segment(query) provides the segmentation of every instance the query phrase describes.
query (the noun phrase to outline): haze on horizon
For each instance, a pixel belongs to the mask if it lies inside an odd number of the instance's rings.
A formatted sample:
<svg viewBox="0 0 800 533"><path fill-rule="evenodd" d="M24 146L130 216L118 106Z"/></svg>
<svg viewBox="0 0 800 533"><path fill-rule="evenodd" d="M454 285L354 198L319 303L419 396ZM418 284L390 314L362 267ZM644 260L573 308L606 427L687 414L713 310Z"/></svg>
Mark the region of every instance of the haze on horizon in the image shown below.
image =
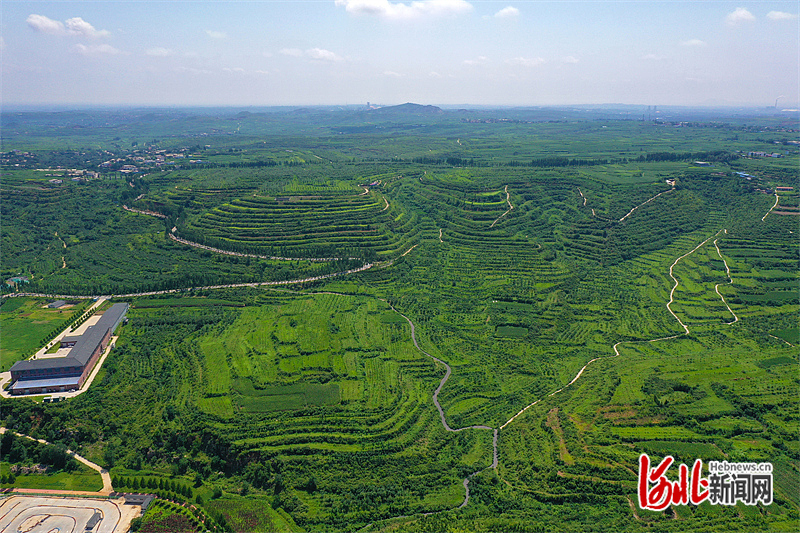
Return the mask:
<svg viewBox="0 0 800 533"><path fill-rule="evenodd" d="M772 106L779 96L779 108L798 107L800 70L800 31L797 1L696 2L506 1L427 0L403 2L372 0L193 2L108 1L88 2L3 1L1 8L0 61L3 105L77 105L218 106L335 105L374 102L389 105L410 101L438 105L546 105L614 103L652 105L721 106Z"/></svg>

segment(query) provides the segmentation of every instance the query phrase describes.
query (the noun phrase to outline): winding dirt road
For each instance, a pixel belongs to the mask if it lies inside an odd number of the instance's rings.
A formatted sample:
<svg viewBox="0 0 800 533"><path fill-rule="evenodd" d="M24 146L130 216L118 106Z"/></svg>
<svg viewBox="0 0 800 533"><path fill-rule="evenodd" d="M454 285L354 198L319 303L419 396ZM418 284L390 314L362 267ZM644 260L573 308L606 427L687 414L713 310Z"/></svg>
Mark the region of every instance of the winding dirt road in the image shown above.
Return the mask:
<svg viewBox="0 0 800 533"><path fill-rule="evenodd" d="M100 474L103 481L103 489L97 493L87 493L96 495L98 494L108 496L113 490L110 474L106 469L68 449L66 453ZM24 438L44 444L51 444L43 439L39 439L8 429L4 427L0 427L0 435L7 431L19 437ZM75 491L52 491L55 493L64 493L75 494ZM41 493L42 491L38 489L33 492ZM13 489L16 493L19 489ZM45 492L52 492L50 491L43 491Z"/></svg>
<svg viewBox="0 0 800 533"><path fill-rule="evenodd" d="M634 211L652 201L664 194L671 192L675 190L675 185L673 184L671 189L664 191L660 193L640 204L631 209L626 215L619 219L619 223L623 221L631 215Z"/></svg>
<svg viewBox="0 0 800 533"><path fill-rule="evenodd" d="M493 228L499 220L506 216L510 211L514 209L514 207L510 201L510 194L508 191L508 185L505 185L504 190L506 194L506 201L509 207L509 209L499 216L490 226L490 228Z"/></svg>
<svg viewBox="0 0 800 533"><path fill-rule="evenodd" d="M672 315L684 329L684 333L669 336L646 340L636 341L620 341L613 345L614 356L605 357L598 357L589 361L582 367L571 381L563 387L547 395L547 397L539 399L526 406L499 427L503 429L511 423L526 411L539 403L548 397L551 397L561 392L578 380L589 365L601 359L619 357L620 353L618 349L619 345L626 343L631 343L654 342L673 339L690 333L689 329L672 310L670 306L674 301L674 293L680 283L673 273L673 270L680 260L686 258L700 248L710 240L716 237L714 243L720 257L725 264L727 274L731 284L732 280L727 263L722 256L716 243L719 237L719 234L728 231L723 229L703 241L689 252L677 258L670 267L669 274L675 284L670 293L670 300L666 305L668 310ZM738 319L717 289L718 283L715 289L726 306L735 318L734 322L728 324L734 324Z"/></svg>
<svg viewBox="0 0 800 533"><path fill-rule="evenodd" d="M732 310L722 294L720 292L718 288L722 283L715 284L715 290L726 307L731 314L735 319L731 322L726 323L729 325L733 324L739 321L738 317ZM718 254L718 255L723 262L725 266L726 272L728 279L728 283L732 285L733 281L730 273L730 269L725 259L722 255L717 243L718 242L718 238L714 240L714 245ZM725 230L726 235L728 230Z"/></svg>
<svg viewBox="0 0 800 533"><path fill-rule="evenodd" d="M447 432L461 432L467 430L488 430L493 431L493 461L490 466L479 470L473 473L463 480L463 484L465 489L465 499L458 507L459 509L465 507L469 501L469 482L473 476L488 468L496 469L498 465L498 453L497 448L498 434L498 430L489 426L483 425L474 425L458 428L452 428L447 422L444 411L438 399L439 394L452 373L452 369L447 363L425 351L420 347L416 337L414 323L405 315L396 310L392 305L387 303L391 309L397 313L407 321L411 329L411 336L414 346L422 353L445 367L446 372L432 396L433 402L439 414L442 425Z"/></svg>
<svg viewBox="0 0 800 533"><path fill-rule="evenodd" d="M780 198L776 192L775 194L775 202L773 205L762 218L761 221L763 222L766 218L777 206Z"/></svg>

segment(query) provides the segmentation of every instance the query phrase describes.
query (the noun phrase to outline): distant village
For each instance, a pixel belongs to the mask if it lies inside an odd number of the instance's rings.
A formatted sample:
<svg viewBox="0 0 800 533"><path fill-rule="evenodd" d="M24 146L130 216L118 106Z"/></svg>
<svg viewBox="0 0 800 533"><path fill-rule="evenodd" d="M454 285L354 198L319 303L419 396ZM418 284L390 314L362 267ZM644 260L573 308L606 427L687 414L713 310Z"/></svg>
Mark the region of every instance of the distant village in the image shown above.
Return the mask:
<svg viewBox="0 0 800 533"><path fill-rule="evenodd" d="M99 178L102 171L126 174L134 174L163 167L167 168L178 165L207 163L203 159L193 158L190 154L190 148L184 148L173 150L150 148L132 150L129 154L120 157L113 153L106 150L94 154L80 153L81 156L91 157L96 160L97 155L113 156L95 165L96 170L74 168L56 167L38 168L36 154L27 151L13 150L8 152L0 153L0 164L21 168L27 168L46 173L45 177L52 178L48 181L53 184L60 184L67 179L77 182L81 182ZM206 149L211 147L206 145Z"/></svg>

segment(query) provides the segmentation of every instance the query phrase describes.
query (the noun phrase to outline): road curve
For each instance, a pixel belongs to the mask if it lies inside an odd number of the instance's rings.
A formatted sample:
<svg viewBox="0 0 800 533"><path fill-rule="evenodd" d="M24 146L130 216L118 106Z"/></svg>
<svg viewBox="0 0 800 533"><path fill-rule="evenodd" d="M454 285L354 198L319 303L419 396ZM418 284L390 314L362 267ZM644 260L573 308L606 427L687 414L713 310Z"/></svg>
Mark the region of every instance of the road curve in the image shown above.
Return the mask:
<svg viewBox="0 0 800 533"><path fill-rule="evenodd" d="M509 209L502 214L490 225L490 229L494 227L498 221L507 215L510 211L514 209L514 207L510 201L510 194L508 191L508 185L505 185L504 190L506 194L506 201L509 207Z"/></svg>
<svg viewBox="0 0 800 533"><path fill-rule="evenodd" d="M99 472L103 481L103 489L96 494L109 495L113 490L113 489L109 472L102 467L70 450L66 450L66 453L90 468ZM24 438L44 444L52 444L43 439L39 439L8 429L4 427L0 427L0 435L7 431L19 437Z"/></svg>
<svg viewBox="0 0 800 533"><path fill-rule="evenodd" d="M674 303L674 293L680 283L674 275L673 270L679 261L692 254L710 240L717 236L725 230L720 230L720 231L703 241L689 252L677 258L672 264L669 269L669 275L675 283L670 292L670 299L666 306L668 310L684 329L687 336L690 332L688 326L683 322L671 308L672 303Z"/></svg>
<svg viewBox="0 0 800 533"><path fill-rule="evenodd" d="M488 430L493 431L493 460L489 468L497 469L498 465L498 429L483 425L474 425L458 428L452 428L447 422L444 411L438 399L439 394L452 373L451 367L442 360L432 355L421 348L416 338L414 323L405 315L396 310L392 305L386 302L390 307L394 311L406 320L411 328L411 336L414 346L421 352L438 363L443 365L446 370L445 376L441 380L432 397L435 406L439 414L442 425L446 431L455 433L467 430ZM458 507L459 510L468 504L470 496L469 483L472 477L486 469L484 468L474 472L462 481L465 491L465 497L462 503Z"/></svg>
<svg viewBox="0 0 800 533"><path fill-rule="evenodd" d="M762 218L761 221L763 222L766 218L774 209L778 205L779 201L779 197L777 193L775 193L775 202L773 205Z"/></svg>
<svg viewBox="0 0 800 533"><path fill-rule="evenodd" d="M611 358L621 356L618 348L619 344L628 343L655 342L665 340L675 339L685 334L689 334L689 328L678 317L669 306L674 302L674 293L679 283L673 274L673 269L681 259L685 258L693 253L713 238L718 237L714 242L716 246L719 234L728 231L723 229L703 241L689 252L677 258L670 267L669 274L675 283L670 293L670 300L666 305L668 310L684 329L684 333L669 336L646 340L630 341L620 341L613 345L614 355L607 357L597 357L587 362L578 372L572 380L561 388L547 395L547 397L539 399L526 406L499 427L503 429L529 409L547 398L558 394L578 380L589 365L600 359ZM732 281L727 263L723 260L731 283ZM719 283L715 288L727 307L727 303L717 289ZM738 317L728 308L736 319L731 324L737 321Z"/></svg>
<svg viewBox="0 0 800 533"><path fill-rule="evenodd" d="M735 314L727 302L724 297L720 292L718 288L722 283L715 284L715 290L731 314L735 319L731 322L726 323L729 325L733 324L739 321L739 317ZM730 273L730 269L725 259L722 255L717 243L718 242L718 238L714 240L714 245L718 254L718 255L723 262L725 266L726 272L728 279L728 283L732 285L733 281ZM724 231L727 233L727 230Z"/></svg>

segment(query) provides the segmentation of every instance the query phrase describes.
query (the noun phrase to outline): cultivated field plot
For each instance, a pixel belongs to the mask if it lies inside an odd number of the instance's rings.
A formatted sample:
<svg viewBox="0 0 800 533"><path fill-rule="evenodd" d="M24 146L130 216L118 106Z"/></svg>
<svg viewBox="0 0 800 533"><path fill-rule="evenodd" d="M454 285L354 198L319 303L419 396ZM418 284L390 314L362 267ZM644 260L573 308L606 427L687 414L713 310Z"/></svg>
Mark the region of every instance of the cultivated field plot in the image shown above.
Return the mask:
<svg viewBox="0 0 800 533"><path fill-rule="evenodd" d="M82 533L89 530L87 526L91 520L95 523L93 533L119 533L127 531L131 521L138 513L139 507L124 507L121 503L104 500L12 496L0 501L0 531L34 533ZM99 519L94 517L99 514Z"/></svg>
<svg viewBox="0 0 800 533"><path fill-rule="evenodd" d="M164 199L168 204L189 205L190 209L185 223L179 222L177 226L178 235L191 241L234 251L293 257L326 257L369 253L394 255L417 235L418 231L415 217L409 217L391 205L381 193L367 188L345 187L329 188L295 185L274 196L267 197L253 194L230 200L209 210L205 206L209 199L199 202L183 191L170 191ZM154 207L162 212L166 206L160 205Z"/></svg>
<svg viewBox="0 0 800 533"><path fill-rule="evenodd" d="M198 140L147 134L149 148L113 148L119 157L180 146L190 161L133 174L106 172L103 180L57 187L28 169L13 167L1 179L8 192L8 276L30 269L30 291L65 294L143 294L117 298L131 303L130 320L91 392L65 402L46 404L0 400L4 425L66 444L110 469L118 488L160 490L203 511L205 521L181 505L158 500L145 518L141 531L542 531L576 532L797 531L798 443L797 196L775 188L796 182L797 150L783 125L690 127L608 120L561 123L467 123L467 115L422 129L414 122L383 130L371 124L300 118L313 134L247 137L271 121L241 116L242 133ZM773 504L761 507L677 506L661 514L636 508L638 456L679 460L769 461L775 465ZM232 287L210 290L203 286L271 280L299 281L283 287ZM0 309L0 326L29 312L13 298ZM751 160L740 153L771 149L779 143L787 157ZM335 278L304 281L307 277L356 268L367 262L375 267ZM2 463L0 473L9 478L11 463ZM127 212L121 205L162 216Z"/></svg>

